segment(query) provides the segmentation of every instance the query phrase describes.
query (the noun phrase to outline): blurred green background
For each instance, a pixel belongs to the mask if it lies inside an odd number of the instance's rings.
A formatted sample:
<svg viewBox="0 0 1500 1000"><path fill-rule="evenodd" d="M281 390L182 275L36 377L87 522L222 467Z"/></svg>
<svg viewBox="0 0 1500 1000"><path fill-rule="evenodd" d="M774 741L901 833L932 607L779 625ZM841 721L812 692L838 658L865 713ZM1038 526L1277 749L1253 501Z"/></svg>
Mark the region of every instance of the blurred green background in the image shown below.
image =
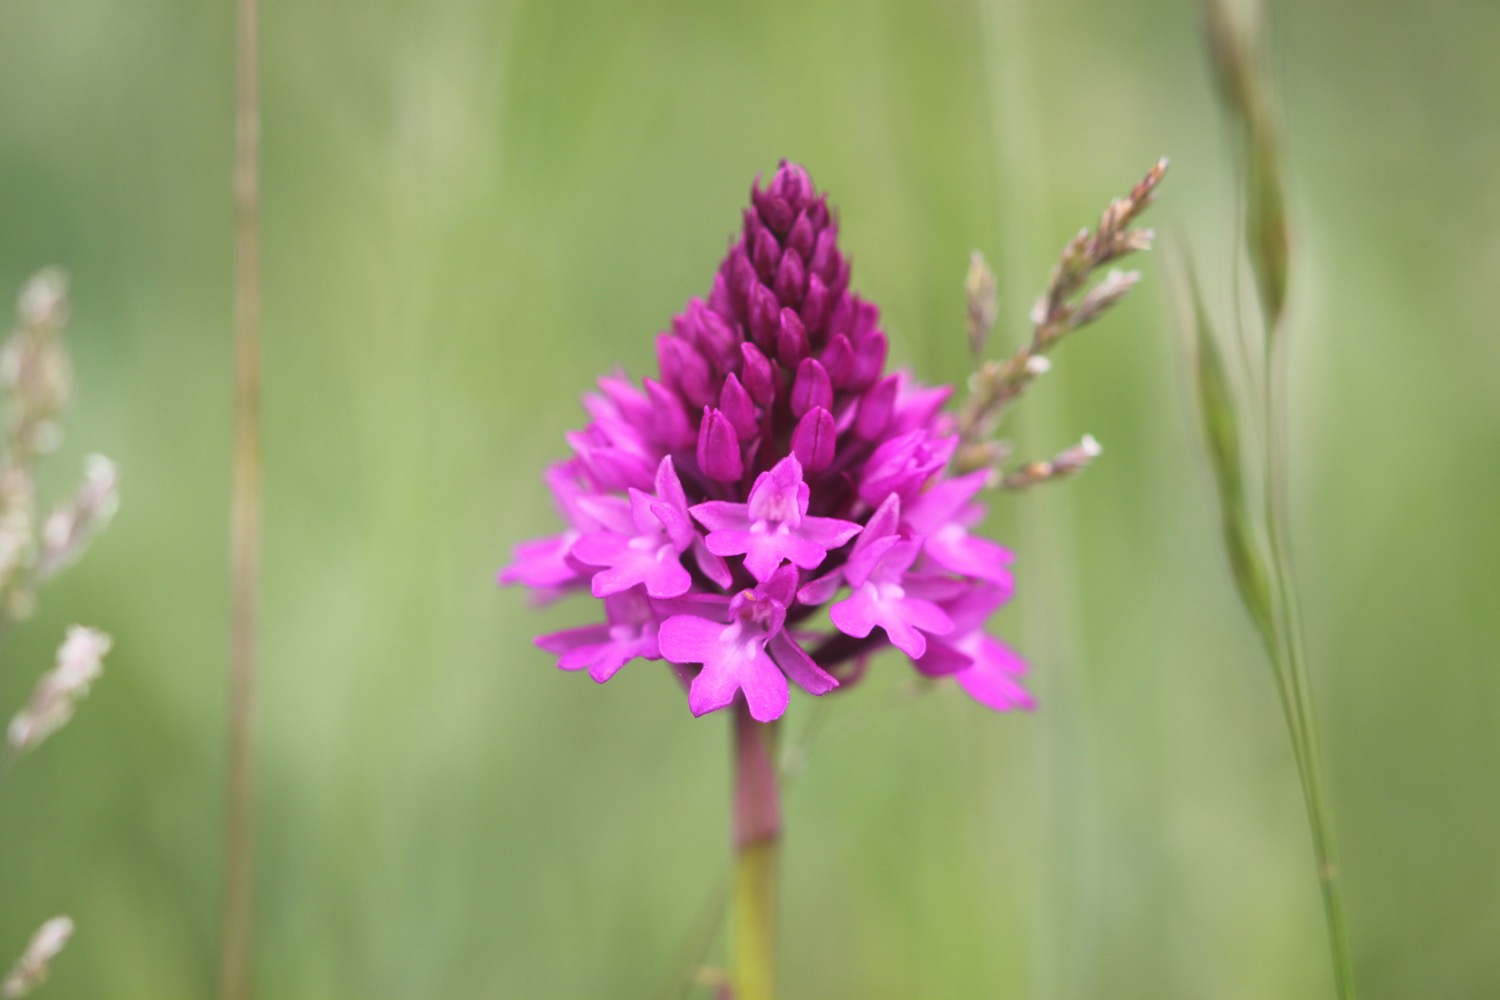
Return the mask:
<svg viewBox="0 0 1500 1000"><path fill-rule="evenodd" d="M933 382L965 377L961 282L973 247L1000 269L1004 336L1013 341L1060 245L1165 153L1174 166L1150 223L1198 261L1225 317L1235 171L1188 2L624 3L267 2L263 9L266 512L258 993L265 998L654 998L680 969L726 868L727 720L694 720L666 671L637 664L604 688L555 670L528 637L590 615L581 602L536 611L491 581L515 541L554 530L539 473L582 417L576 398L606 368L647 372L655 334L690 295L704 293L756 172L799 158L839 206L856 288L882 306L895 358ZM909 669L888 661L835 705L787 801L783 979L789 998L1303 998L1332 994L1302 802L1269 673L1228 582L1167 275L1171 246L1145 262L1145 285L1107 321L1064 347L1012 427L1029 452L1049 454L1091 430L1107 449L1096 469L1066 486L1002 500L990 528L1017 551L1018 598L995 624L1033 663L1036 715L996 717L949 690L899 705ZM1500 285L1499 4L1278 3L1274 29L1297 239L1291 353L1295 541L1362 997L1500 997L1500 520ZM106 674L72 725L0 784L0 963L54 912L79 923L46 997L201 998L214 992L224 759L230 395L232 6L181 0L0 0L0 291L54 262L73 274L78 404L47 485L64 490L89 450L114 456L124 472L120 517L4 647L0 710L19 705L73 620L115 635ZM802 696L789 712L792 739L814 705Z"/></svg>

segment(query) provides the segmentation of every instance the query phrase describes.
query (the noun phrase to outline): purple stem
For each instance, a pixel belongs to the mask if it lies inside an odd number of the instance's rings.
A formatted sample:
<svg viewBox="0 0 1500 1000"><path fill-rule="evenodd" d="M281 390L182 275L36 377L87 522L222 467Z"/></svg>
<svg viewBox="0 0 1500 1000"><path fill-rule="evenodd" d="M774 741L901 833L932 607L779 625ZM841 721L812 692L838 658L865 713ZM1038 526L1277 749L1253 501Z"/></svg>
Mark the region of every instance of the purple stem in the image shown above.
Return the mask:
<svg viewBox="0 0 1500 1000"><path fill-rule="evenodd" d="M781 824L777 774L773 754L775 723L758 723L752 719L742 699L733 706L735 786L733 804L734 873L731 966L735 1000L774 1000L776 973L776 918L777 858Z"/></svg>
<svg viewBox="0 0 1500 1000"><path fill-rule="evenodd" d="M779 839L781 828L778 782L772 750L775 724L754 722L744 702L737 702L734 708L735 783L733 818L733 841L736 852L740 853L759 842L774 842Z"/></svg>

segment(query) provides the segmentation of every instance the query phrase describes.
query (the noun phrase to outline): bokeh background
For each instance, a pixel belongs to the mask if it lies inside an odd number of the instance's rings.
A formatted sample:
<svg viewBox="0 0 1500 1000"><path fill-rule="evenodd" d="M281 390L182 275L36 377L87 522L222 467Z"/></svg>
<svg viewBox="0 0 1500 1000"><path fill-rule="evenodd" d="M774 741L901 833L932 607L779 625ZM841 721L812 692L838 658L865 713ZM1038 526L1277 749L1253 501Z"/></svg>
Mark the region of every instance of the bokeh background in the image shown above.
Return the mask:
<svg viewBox="0 0 1500 1000"><path fill-rule="evenodd" d="M1033 662L1036 715L996 717L951 690L909 698L906 667L889 661L831 706L787 800L783 975L788 998L1299 998L1331 995L1323 931L1295 772L1269 675L1228 581L1169 282L1172 249L1194 257L1224 318L1235 223L1235 161L1186 1L945 3L369 2L264 4L265 545L259 992L265 998L666 997L684 965L720 961L712 904L726 871L727 720L694 720L666 671L637 664L604 688L555 670L528 637L590 614L582 603L535 610L491 582L513 543L554 525L538 475L582 416L576 398L602 370L648 371L654 333L708 284L756 172L797 157L839 206L856 288L882 306L895 358L934 382L965 377L962 282L970 249L984 248L1001 273L1003 342L1014 342L1059 246L1164 153L1174 166L1152 220L1166 240L1134 297L1064 348L1011 427L1030 454L1050 453L1091 430L1106 455L1082 480L1000 502L990 529L1017 551L1018 596L996 627ZM1290 361L1295 543L1362 996L1369 998L1500 996L1500 518L1500 234L1500 5L1327 1L1276 5L1273 32L1297 232ZM168 0L0 0L0 288L8 297L36 267L58 262L73 274L78 403L47 488L65 490L89 450L114 456L124 472L121 515L3 648L0 709L20 704L70 621L93 623L116 636L106 675L72 725L0 783L0 962L48 915L70 912L80 927L45 996L198 999L214 992L224 761L230 394L232 5ZM802 696L789 713L793 743L815 704Z"/></svg>

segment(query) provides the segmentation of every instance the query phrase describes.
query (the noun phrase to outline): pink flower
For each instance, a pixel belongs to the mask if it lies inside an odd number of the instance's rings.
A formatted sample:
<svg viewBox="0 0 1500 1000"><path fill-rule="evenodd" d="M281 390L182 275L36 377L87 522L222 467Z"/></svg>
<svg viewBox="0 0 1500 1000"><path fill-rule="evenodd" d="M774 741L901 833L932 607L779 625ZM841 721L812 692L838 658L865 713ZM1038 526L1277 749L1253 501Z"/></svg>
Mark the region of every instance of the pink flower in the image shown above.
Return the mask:
<svg viewBox="0 0 1500 1000"><path fill-rule="evenodd" d="M643 588L637 587L603 599L608 624L591 625L538 636L534 643L541 648L559 655L559 667L566 670L586 669L596 682L603 683L612 677L624 664L637 657L652 660L660 659L657 635L658 620Z"/></svg>
<svg viewBox="0 0 1500 1000"><path fill-rule="evenodd" d="M932 601L919 596L924 579L908 573L921 551L921 542L901 538L897 531L900 500L893 492L866 525L842 572L853 593L830 608L830 617L842 632L862 639L879 626L885 631L891 643L916 660L923 656L927 648L927 634L945 635L954 627L947 613Z"/></svg>
<svg viewBox="0 0 1500 1000"><path fill-rule="evenodd" d="M804 569L814 569L823 563L828 551L843 544L860 532L860 525L839 519L807 516L810 489L803 480L802 468L796 457L789 455L757 478L745 504L717 501L700 504L690 509L692 516L710 532L706 540L709 551L720 556L745 555L745 567L758 581L767 581L780 565L788 561Z"/></svg>
<svg viewBox="0 0 1500 1000"><path fill-rule="evenodd" d="M602 603L603 622L541 636L536 644L558 656L559 666L605 681L631 659L666 659L685 677L690 709L699 716L743 698L755 719L780 717L793 683L816 696L855 681L874 652L894 646L925 674L947 677L991 708L1030 707L1019 658L982 631L983 622L1011 594L1010 553L970 531L983 519L982 476L949 477L948 467L958 441L944 412L951 388L923 386L905 372L886 373L887 343L876 308L849 291L850 266L837 247L837 220L802 168L784 162L768 187L753 186L743 228L715 276L707 299L692 299L655 343L660 374L637 385L615 373L584 399L591 423L566 437L574 456L548 472L548 482L566 523L564 532L521 545L499 580L528 587L543 599L583 590Z"/></svg>
<svg viewBox="0 0 1500 1000"><path fill-rule="evenodd" d="M780 717L789 701L788 676L812 694L821 695L837 686L837 680L819 667L784 629L788 606L796 592L797 574L791 567L782 567L771 579L736 595L725 607L726 621L697 614L679 614L662 622L659 639L663 654L672 662L703 665L689 688L689 706L696 716L728 706L738 691L744 694L752 716L762 722Z"/></svg>

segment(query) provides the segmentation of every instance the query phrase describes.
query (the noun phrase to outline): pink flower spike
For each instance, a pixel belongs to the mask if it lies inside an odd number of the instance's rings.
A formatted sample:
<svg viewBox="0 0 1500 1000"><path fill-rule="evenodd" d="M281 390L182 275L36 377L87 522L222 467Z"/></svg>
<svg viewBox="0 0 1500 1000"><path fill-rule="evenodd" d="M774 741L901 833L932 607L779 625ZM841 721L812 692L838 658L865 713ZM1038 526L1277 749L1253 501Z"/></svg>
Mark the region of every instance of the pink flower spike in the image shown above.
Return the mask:
<svg viewBox="0 0 1500 1000"><path fill-rule="evenodd" d="M952 678L991 709L1030 707L1017 658L983 631L987 620L1013 593L1011 553L977 533L990 471L959 476L949 468L960 440L958 416L944 410L953 389L886 369L890 345L877 307L854 293L833 211L802 168L784 161L767 187L759 180L705 298L691 298L656 340L657 370L635 382L616 369L585 395L586 424L564 436L572 454L545 474L563 521L549 535L518 545L499 582L525 586L538 603L587 587L605 605L579 627L538 637L562 667L606 680L632 658L663 658L687 691L695 715L735 703L763 721L782 715L793 683L816 695L853 684L886 646L900 648L922 675Z"/></svg>
<svg viewBox="0 0 1500 1000"><path fill-rule="evenodd" d="M757 478L745 504L720 501L705 502L691 508L692 516L710 531L706 540L709 551L719 556L744 555L746 568L758 581L767 581L784 561L809 570L819 567L831 549L839 547L859 532L860 526L851 522L807 515L810 493L796 456L788 456Z"/></svg>

